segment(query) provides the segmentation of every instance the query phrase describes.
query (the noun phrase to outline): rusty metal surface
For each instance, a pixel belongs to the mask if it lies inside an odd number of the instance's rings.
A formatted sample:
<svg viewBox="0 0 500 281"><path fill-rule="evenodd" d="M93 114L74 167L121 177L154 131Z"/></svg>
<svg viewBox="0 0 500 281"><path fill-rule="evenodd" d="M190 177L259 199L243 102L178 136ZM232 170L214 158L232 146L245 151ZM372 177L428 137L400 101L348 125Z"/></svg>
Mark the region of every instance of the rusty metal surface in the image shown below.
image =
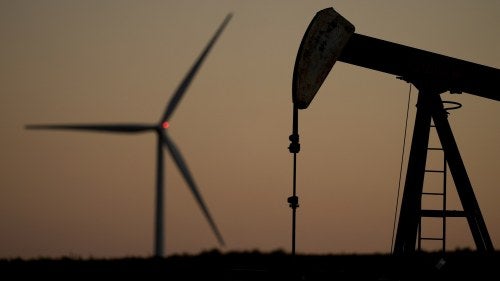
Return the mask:
<svg viewBox="0 0 500 281"><path fill-rule="evenodd" d="M335 63L341 53L343 48L349 40L355 29L353 25L332 8L326 8L316 13L315 17L311 21L302 39L295 62L293 77L292 94L293 103L300 109L304 109L308 107Z"/></svg>

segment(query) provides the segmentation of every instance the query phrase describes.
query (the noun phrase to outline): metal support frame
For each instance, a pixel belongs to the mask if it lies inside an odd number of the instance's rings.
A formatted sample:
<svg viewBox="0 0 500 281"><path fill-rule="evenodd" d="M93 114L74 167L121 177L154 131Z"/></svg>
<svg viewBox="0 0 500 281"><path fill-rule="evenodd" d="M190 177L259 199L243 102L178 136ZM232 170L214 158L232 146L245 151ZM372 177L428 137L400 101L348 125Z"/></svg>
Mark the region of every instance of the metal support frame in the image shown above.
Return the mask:
<svg viewBox="0 0 500 281"><path fill-rule="evenodd" d="M464 214L467 219L477 250L484 252L495 251L488 232L471 184L461 157L443 106L439 91L424 90L419 91L416 117L402 201L394 249L394 254L412 254L415 250L418 230L422 213L421 204L425 170L427 157L427 149L432 118L440 141L462 205Z"/></svg>

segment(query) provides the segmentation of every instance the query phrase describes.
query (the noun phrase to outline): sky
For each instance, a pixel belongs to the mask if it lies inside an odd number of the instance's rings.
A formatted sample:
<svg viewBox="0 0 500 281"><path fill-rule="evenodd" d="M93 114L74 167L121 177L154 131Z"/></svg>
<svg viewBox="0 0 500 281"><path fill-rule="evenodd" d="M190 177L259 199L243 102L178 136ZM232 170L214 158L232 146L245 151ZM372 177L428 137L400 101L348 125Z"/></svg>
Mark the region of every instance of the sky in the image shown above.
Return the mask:
<svg viewBox="0 0 500 281"><path fill-rule="evenodd" d="M351 1L273 1L269 0L161 1L96 0L82 1L49 0L41 1L0 1L0 169L0 258L75 257L87 258L146 257L153 255L155 163L156 140L153 134L128 135L75 132L26 130L24 125L39 123L153 123L159 120L173 92L226 15L233 12L233 17L201 67L170 121L169 134L179 147L226 242L226 246L220 246L170 156L166 153L165 174L165 254L195 254L215 248L223 252L252 250L269 251L291 249L291 210L286 202L292 191L292 156L287 149L292 126L291 84L294 62L304 32L317 11L332 7L355 26L358 33L496 68L500 67L499 2L454 0L426 1L367 0ZM389 253L403 185L414 119L417 89L391 75L360 67L337 62L309 107L299 112L300 152L297 156L297 252L309 254L351 253ZM445 93L443 99L462 103L462 108L452 111L448 118L494 246L500 245L499 169L500 165L500 102L467 94L453 95ZM447 227L447 249L475 248L465 218L450 218ZM449 208L461 209L450 178ZM406 146L403 150L407 104L410 97ZM429 158L428 165L442 165L438 156ZM439 249L439 245L429 243L424 249ZM440 225L431 225L428 230L437 232Z"/></svg>

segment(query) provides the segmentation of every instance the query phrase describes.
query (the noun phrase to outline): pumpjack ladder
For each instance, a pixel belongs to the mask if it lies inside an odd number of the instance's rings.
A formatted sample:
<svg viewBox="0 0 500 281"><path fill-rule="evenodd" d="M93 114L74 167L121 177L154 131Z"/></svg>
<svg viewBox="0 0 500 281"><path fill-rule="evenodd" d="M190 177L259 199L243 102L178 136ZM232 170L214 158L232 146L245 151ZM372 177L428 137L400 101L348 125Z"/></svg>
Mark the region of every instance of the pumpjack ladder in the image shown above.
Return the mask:
<svg viewBox="0 0 500 281"><path fill-rule="evenodd" d="M448 174L446 154L442 146L440 147L428 147L427 152L436 151L441 152L443 160L441 169L432 169L426 168L425 173L441 174L442 178L442 191L426 191L425 187L423 188L422 197L441 197L441 209L422 209L422 204L418 231L417 250L422 252L422 244L424 240L441 241L441 250L443 254L446 252L446 231L447 217L466 217L464 210L447 210L447 178ZM424 222L425 218L437 218L441 220L441 235L436 237L435 235L429 236L425 235ZM444 101L442 102L455 105L444 109L448 115L449 114L448 110L458 109L462 105L456 102ZM435 128L435 124L431 124L430 128Z"/></svg>

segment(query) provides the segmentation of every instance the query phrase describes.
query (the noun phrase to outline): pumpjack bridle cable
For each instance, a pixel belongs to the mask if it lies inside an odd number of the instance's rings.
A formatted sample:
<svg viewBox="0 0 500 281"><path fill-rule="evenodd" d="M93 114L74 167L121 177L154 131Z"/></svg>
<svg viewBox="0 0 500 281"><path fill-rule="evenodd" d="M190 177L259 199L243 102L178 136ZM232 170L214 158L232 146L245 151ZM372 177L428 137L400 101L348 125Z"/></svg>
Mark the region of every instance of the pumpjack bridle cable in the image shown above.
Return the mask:
<svg viewBox="0 0 500 281"><path fill-rule="evenodd" d="M401 186L402 171L403 167L405 151L406 141L408 123L409 109L410 102L411 98L411 93L412 85L410 84L408 96L405 124L403 141L401 158L399 175L398 186L396 201L394 216L393 225L391 244L391 253L393 252L394 244L394 238L395 234L396 222L398 210L399 201Z"/></svg>

